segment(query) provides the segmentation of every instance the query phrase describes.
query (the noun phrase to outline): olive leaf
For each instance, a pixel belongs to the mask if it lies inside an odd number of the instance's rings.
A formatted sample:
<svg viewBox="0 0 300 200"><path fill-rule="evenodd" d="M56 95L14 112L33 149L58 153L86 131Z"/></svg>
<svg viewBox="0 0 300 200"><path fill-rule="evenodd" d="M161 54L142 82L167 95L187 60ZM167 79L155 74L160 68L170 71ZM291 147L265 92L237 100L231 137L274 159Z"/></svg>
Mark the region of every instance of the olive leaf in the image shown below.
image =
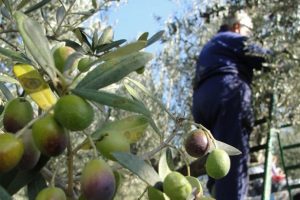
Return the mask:
<svg viewBox="0 0 300 200"><path fill-rule="evenodd" d="M119 81L133 71L138 69L152 59L152 54L144 52L136 52L126 56L115 59L110 60L98 66L94 69L89 72L78 84L76 88L80 88L99 89Z"/></svg>
<svg viewBox="0 0 300 200"><path fill-rule="evenodd" d="M56 79L54 59L49 46L48 41L46 37L43 32L41 25L37 22L33 20L21 12L20 11L16 11L14 15L14 16L16 20L18 29L22 37L24 43L27 48L35 60L48 74L52 80Z"/></svg>
<svg viewBox="0 0 300 200"><path fill-rule="evenodd" d="M121 109L142 114L148 118L150 124L155 131L160 137L163 135L158 128L155 123L151 116L151 113L145 106L142 102L124 97L104 91L100 91L92 89L76 88L70 91L73 93L86 99L92 101L105 105L117 108L117 109Z"/></svg>
<svg viewBox="0 0 300 200"><path fill-rule="evenodd" d="M16 61L22 63L31 64L31 60L28 58L22 53L0 47L0 54L1 54L6 57L9 58L10 58L14 61Z"/></svg>
<svg viewBox="0 0 300 200"><path fill-rule="evenodd" d="M17 80L10 76L4 74L0 74L0 82L8 83L19 84L19 82Z"/></svg>
<svg viewBox="0 0 300 200"><path fill-rule="evenodd" d="M133 42L119 48L114 51L109 52L109 53L105 54L100 58L105 61L107 60L114 59L116 58L125 56L138 51L146 47L147 42L142 40L138 40L140 41Z"/></svg>
<svg viewBox="0 0 300 200"><path fill-rule="evenodd" d="M29 0L22 0L18 5L16 9L19 10L25 6L31 1Z"/></svg>
<svg viewBox="0 0 300 200"><path fill-rule="evenodd" d="M167 175L171 172L172 172L172 168L171 170L169 162L173 164L171 152L169 148L168 148L164 150L163 150L159 160L158 169L159 174L163 181Z"/></svg>
<svg viewBox="0 0 300 200"><path fill-rule="evenodd" d="M31 182L27 185L27 189L28 199L31 200L35 200L36 197L39 192L43 189L47 187L46 181L45 180L43 176L39 173L40 174L37 174Z"/></svg>
<svg viewBox="0 0 300 200"><path fill-rule="evenodd" d="M100 37L97 42L97 45L101 45L106 44L112 42L114 33L113 34L113 30L111 26L107 26L109 27L106 27L103 31L102 35Z"/></svg>
<svg viewBox="0 0 300 200"><path fill-rule="evenodd" d="M150 38L149 39L147 42L147 46L151 45L152 44L160 39L161 39L162 35L163 37L164 31L160 31L156 33Z"/></svg>
<svg viewBox="0 0 300 200"><path fill-rule="evenodd" d="M4 4L6 9L9 13L10 16L12 12L12 9L11 4L9 0L2 0L2 1Z"/></svg>
<svg viewBox="0 0 300 200"><path fill-rule="evenodd" d="M103 135L108 133L111 134L122 134L127 138L130 143L134 143L138 141L142 136L149 124L149 119L146 117L142 115L132 115L132 116L106 123L101 127L91 134L91 138L95 141L100 140Z"/></svg>
<svg viewBox="0 0 300 200"><path fill-rule="evenodd" d="M146 41L149 35L149 33L147 32L145 32L141 34L138 38L138 40L142 40Z"/></svg>
<svg viewBox="0 0 300 200"><path fill-rule="evenodd" d="M102 44L98 44L95 48L96 52L99 53L110 50L111 49L117 47L126 42L126 40L125 39L121 39L121 40L114 41L109 43Z"/></svg>
<svg viewBox="0 0 300 200"><path fill-rule="evenodd" d="M222 149L228 153L228 155L233 156L242 154L241 153L241 151L240 151L236 148L230 145L220 141L216 140L215 141L216 143L218 148Z"/></svg>
<svg viewBox="0 0 300 200"><path fill-rule="evenodd" d="M157 183L162 181L162 180L153 167L147 163L139 157L129 153L119 152L114 152L113 155L116 160L124 167L131 171L131 172L135 174L149 185L153 186Z"/></svg>
<svg viewBox="0 0 300 200"><path fill-rule="evenodd" d="M11 92L3 82L0 82L0 89L3 94L7 100L10 100L14 98L14 96Z"/></svg>
<svg viewBox="0 0 300 200"><path fill-rule="evenodd" d="M3 200L12 200L12 198L6 190L0 185L0 199Z"/></svg>
<svg viewBox="0 0 300 200"><path fill-rule="evenodd" d="M124 86L125 88L131 96L135 99L140 101L141 99L140 95L138 94L137 90L136 90L130 86L130 85L125 83Z"/></svg>
<svg viewBox="0 0 300 200"><path fill-rule="evenodd" d="M150 116L150 111L146 108L144 104L138 101L133 100L111 93L104 91L98 91L93 89L89 89L79 88L77 89L73 89L72 92L73 93L86 99L92 101L99 103L103 105L111 106L112 107L129 111L138 113L143 114L146 116Z"/></svg>
<svg viewBox="0 0 300 200"><path fill-rule="evenodd" d="M44 6L52 0L43 0L38 3L32 6L25 11L25 14L27 14L36 10Z"/></svg>
<svg viewBox="0 0 300 200"><path fill-rule="evenodd" d="M63 19L64 19L64 17L66 13L65 7L63 6L62 6L58 8L56 14L56 18L57 24L61 24Z"/></svg>

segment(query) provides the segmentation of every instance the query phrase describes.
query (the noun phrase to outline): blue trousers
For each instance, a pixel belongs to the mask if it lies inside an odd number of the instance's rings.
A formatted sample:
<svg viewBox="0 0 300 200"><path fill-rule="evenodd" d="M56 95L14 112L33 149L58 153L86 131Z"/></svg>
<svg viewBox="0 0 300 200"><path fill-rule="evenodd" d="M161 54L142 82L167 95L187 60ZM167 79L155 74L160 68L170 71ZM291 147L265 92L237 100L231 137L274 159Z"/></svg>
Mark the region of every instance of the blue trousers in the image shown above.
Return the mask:
<svg viewBox="0 0 300 200"><path fill-rule="evenodd" d="M248 84L243 81L236 75L231 75L227 74L214 76L206 80L194 91L193 98L193 106L192 111L195 122L203 125L210 130L216 139L235 147L243 153L237 156L230 156L231 162L231 167L228 175L221 179L217 180L210 178L207 185L208 189L211 189L214 184L215 188L215 198L218 200L244 200L247 194L248 178L249 137L253 124L253 114L251 106L251 90Z"/></svg>

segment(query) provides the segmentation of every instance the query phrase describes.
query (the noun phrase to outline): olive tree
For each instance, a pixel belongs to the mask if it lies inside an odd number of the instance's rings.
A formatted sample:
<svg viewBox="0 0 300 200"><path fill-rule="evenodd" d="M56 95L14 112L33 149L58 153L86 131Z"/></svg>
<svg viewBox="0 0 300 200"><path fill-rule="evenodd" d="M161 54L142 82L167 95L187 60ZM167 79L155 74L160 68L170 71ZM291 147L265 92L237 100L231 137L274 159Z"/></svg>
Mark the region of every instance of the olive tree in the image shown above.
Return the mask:
<svg viewBox="0 0 300 200"><path fill-rule="evenodd" d="M113 6L118 6L121 2L112 0L92 1L69 0L52 2L48 0L39 1L17 0L12 1L0 0L1 10L0 53L1 62L0 89L2 112L2 124L0 138L0 199L11 199L20 189L25 189L24 199L43 199L55 196L62 199L125 199L147 198L152 199L173 197L194 199L203 195L201 187L196 178L175 172L177 163L173 163L172 152L176 152L188 168L190 156L183 147L184 143L180 139L188 132L202 132L196 137L201 137L205 147L197 157L202 157L217 149L226 157L240 153L237 149L214 139L209 130L180 114L167 104L175 99L165 92L168 87L160 91L154 80L150 80L151 75L148 69L154 56L145 49L162 38L164 31L160 31L151 36L146 32L142 34L134 41L128 42L124 39L114 38L114 30L105 20L106 10ZM185 190L176 190L183 182ZM161 102L160 95L167 95ZM139 187L135 187L132 182L139 183ZM218 160L213 157L211 165ZM160 67L157 63L153 68ZM227 170L223 172L225 177ZM147 82L142 83L146 78Z"/></svg>
<svg viewBox="0 0 300 200"><path fill-rule="evenodd" d="M297 1L291 0L278 3L277 1L261 1L257 0L243 1L196 1L181 1L184 14L176 14L166 22L166 32L163 39L164 48L155 61L153 73L159 74L160 79L156 79L162 92L162 96L171 97L172 101L169 101L171 112L177 113L183 117L192 120L191 109L192 86L195 70L195 64L202 47L218 30L222 22L222 18L230 11L240 9L246 9L254 21L253 39L256 42L273 51L272 56L261 71L255 71L252 88L253 90L253 106L257 124L251 136L251 146L254 146L266 143L267 135L270 129L270 124L274 128L281 130L280 134L283 144L292 143L293 138L297 137L299 118L299 99L298 101L299 81L299 6ZM276 142L273 149L278 150ZM287 130L280 127L290 126Z"/></svg>

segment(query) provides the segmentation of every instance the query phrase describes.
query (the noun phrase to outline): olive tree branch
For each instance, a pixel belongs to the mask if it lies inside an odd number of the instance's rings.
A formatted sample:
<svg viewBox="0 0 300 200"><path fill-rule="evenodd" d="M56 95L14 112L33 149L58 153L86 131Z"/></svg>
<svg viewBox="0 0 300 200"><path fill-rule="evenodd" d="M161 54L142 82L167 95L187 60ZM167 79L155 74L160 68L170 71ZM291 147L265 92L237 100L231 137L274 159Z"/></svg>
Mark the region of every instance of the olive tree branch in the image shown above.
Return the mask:
<svg viewBox="0 0 300 200"><path fill-rule="evenodd" d="M147 160L154 156L156 153L160 152L160 151L168 146L169 146L169 144L174 138L177 134L179 128L182 127L182 123L181 118L180 120L176 120L176 124L174 129L171 134L167 137L167 139L161 142L158 147L155 148L149 152L146 153L141 156L142 159Z"/></svg>
<svg viewBox="0 0 300 200"><path fill-rule="evenodd" d="M12 47L17 51L19 51L19 48L15 45L10 42L4 38L2 37L0 37L0 40L4 41L6 43Z"/></svg>
<svg viewBox="0 0 300 200"><path fill-rule="evenodd" d="M68 130L67 135L68 139L67 146L67 160L68 176L68 185L67 192L68 196L72 199L74 198L73 185L74 180L73 179L74 168L73 163L74 165L74 160L72 150L72 146L70 137L70 133Z"/></svg>
<svg viewBox="0 0 300 200"><path fill-rule="evenodd" d="M74 0L66 11L63 17L62 18L62 19L57 26L57 28L54 33L54 35L57 35L59 32L62 26L62 24L64 21L66 17L71 11L72 8L76 2L76 0Z"/></svg>
<svg viewBox="0 0 300 200"><path fill-rule="evenodd" d="M48 114L52 111L53 107L52 105L52 107L48 109L48 110L37 117L31 120L29 123L16 133L16 137L18 137L22 136L24 132L32 126L35 122Z"/></svg>

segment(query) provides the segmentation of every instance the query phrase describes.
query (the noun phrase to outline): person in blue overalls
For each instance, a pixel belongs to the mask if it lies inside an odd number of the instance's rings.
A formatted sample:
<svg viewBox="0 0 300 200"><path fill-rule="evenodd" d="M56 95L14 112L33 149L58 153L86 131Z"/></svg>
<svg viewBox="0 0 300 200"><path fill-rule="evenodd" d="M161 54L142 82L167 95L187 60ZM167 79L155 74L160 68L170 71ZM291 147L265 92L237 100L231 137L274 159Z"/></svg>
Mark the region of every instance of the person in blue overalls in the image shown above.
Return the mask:
<svg viewBox="0 0 300 200"><path fill-rule="evenodd" d="M251 90L250 86L253 75L253 69L261 69L270 51L266 50L255 44L251 44L249 37L253 27L252 20L245 11L241 10L227 16L218 33L203 47L197 61L194 87L192 112L195 122L203 125L210 130L216 139L238 148L243 154L236 156L231 156L231 167L228 175L219 180L214 180L209 178L207 185L208 189L214 188L215 192L215 198L218 200L243 200L247 197L248 175L249 139L249 135L252 129L254 120L251 102Z"/></svg>

